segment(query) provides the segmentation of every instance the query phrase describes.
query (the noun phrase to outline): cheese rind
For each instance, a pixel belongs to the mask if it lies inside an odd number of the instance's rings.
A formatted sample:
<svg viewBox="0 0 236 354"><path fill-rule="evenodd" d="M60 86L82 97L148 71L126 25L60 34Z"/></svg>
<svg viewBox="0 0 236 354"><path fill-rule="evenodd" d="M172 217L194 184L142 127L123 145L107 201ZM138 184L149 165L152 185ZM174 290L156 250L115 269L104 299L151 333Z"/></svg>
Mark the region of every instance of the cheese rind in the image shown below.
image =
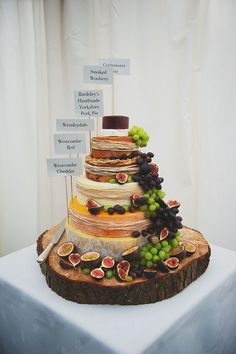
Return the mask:
<svg viewBox="0 0 236 354"><path fill-rule="evenodd" d="M91 236L86 233L74 228L67 223L66 228L67 240L72 242L84 253L90 251L95 251L100 253L102 257L109 256L113 258L117 261L121 259L121 254L128 249L132 247L137 245L142 246L146 243L146 239L141 236L137 238L130 237L118 238L111 238L95 236Z"/></svg>

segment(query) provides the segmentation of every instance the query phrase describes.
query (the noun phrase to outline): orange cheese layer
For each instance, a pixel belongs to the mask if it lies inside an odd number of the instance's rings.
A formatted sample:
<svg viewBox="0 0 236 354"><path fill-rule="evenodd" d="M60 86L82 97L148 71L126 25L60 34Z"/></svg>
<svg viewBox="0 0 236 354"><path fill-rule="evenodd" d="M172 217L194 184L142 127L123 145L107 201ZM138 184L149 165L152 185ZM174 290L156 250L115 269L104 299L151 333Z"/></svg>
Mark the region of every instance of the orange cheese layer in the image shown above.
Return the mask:
<svg viewBox="0 0 236 354"><path fill-rule="evenodd" d="M141 231L146 228L150 225L150 221L145 218L145 213L140 211L133 213L127 212L123 215L117 214L110 215L106 212L102 210L98 215L93 215L88 211L87 207L77 202L77 197L75 197L71 200L69 212L70 216L70 222L73 227L79 230L83 231L92 236L104 237L117 238L126 237L130 237L133 231Z"/></svg>

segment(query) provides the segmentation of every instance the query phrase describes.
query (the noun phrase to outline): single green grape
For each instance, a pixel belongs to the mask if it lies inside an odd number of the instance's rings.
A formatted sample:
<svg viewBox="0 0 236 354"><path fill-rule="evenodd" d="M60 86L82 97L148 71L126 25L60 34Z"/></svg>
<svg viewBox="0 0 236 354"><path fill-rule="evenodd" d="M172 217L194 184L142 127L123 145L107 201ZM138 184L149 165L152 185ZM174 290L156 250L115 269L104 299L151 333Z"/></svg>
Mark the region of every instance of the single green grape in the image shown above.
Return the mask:
<svg viewBox="0 0 236 354"><path fill-rule="evenodd" d="M154 193L152 193L151 198L153 198L155 201L157 197L157 195L154 191Z"/></svg>
<svg viewBox="0 0 236 354"><path fill-rule="evenodd" d="M145 257L146 260L152 260L153 256L151 253L152 252L146 252Z"/></svg>
<svg viewBox="0 0 236 354"><path fill-rule="evenodd" d="M136 144L139 145L140 147L144 147L146 144L142 141L141 140L140 144Z"/></svg>
<svg viewBox="0 0 236 354"><path fill-rule="evenodd" d="M162 250L161 249L158 253L158 255L161 260L165 260L166 258L166 253Z"/></svg>
<svg viewBox="0 0 236 354"><path fill-rule="evenodd" d="M110 279L113 275L113 271L111 270L107 270L106 274L105 275L106 278Z"/></svg>
<svg viewBox="0 0 236 354"><path fill-rule="evenodd" d="M150 250L150 251L153 255L157 255L158 251L155 247L152 247Z"/></svg>
<svg viewBox="0 0 236 354"><path fill-rule="evenodd" d="M165 192L161 190L159 190L158 194L159 198L163 199L165 196Z"/></svg>
<svg viewBox="0 0 236 354"><path fill-rule="evenodd" d="M133 135L137 134L137 130L138 131L135 127L132 127L129 131L129 135L133 136Z"/></svg>
<svg viewBox="0 0 236 354"><path fill-rule="evenodd" d="M178 242L182 240L181 239L180 236L176 236L175 238Z"/></svg>
<svg viewBox="0 0 236 354"><path fill-rule="evenodd" d="M143 140L139 139L137 140L136 141L136 145L141 146L142 145L142 141Z"/></svg>
<svg viewBox="0 0 236 354"><path fill-rule="evenodd" d="M161 250L162 248L162 246L160 242L158 242L155 246L155 247L157 250Z"/></svg>
<svg viewBox="0 0 236 354"><path fill-rule="evenodd" d="M89 268L85 268L84 267L83 272L85 275L89 275L91 270Z"/></svg>
<svg viewBox="0 0 236 354"><path fill-rule="evenodd" d="M170 251L171 247L169 246L165 246L167 247L163 247L162 250L163 251L166 253L168 253Z"/></svg>
<svg viewBox="0 0 236 354"><path fill-rule="evenodd" d="M117 183L117 182L116 178L112 178L108 181L113 184L116 183Z"/></svg>
<svg viewBox="0 0 236 354"><path fill-rule="evenodd" d="M154 199L150 197L148 200L148 204L151 205L149 204L154 204L155 203L155 199Z"/></svg>
<svg viewBox="0 0 236 354"><path fill-rule="evenodd" d="M146 252L148 251L148 248L145 246L144 245L141 249L141 251Z"/></svg>
<svg viewBox="0 0 236 354"><path fill-rule="evenodd" d="M138 133L139 137L143 139L145 137L145 133L143 129L142 130L140 129L139 128Z"/></svg>
<svg viewBox="0 0 236 354"><path fill-rule="evenodd" d="M150 251L150 250L153 246L153 244L148 242L146 245L148 251Z"/></svg>
<svg viewBox="0 0 236 354"><path fill-rule="evenodd" d="M149 194L147 193L146 192L143 196L143 197L148 198L149 198Z"/></svg>
<svg viewBox="0 0 236 354"><path fill-rule="evenodd" d="M146 262L146 266L147 268L151 268L153 266L153 262L151 260L147 260Z"/></svg>
<svg viewBox="0 0 236 354"><path fill-rule="evenodd" d="M112 207L111 205L104 205L103 207L104 211L108 211L108 209Z"/></svg>
<svg viewBox="0 0 236 354"><path fill-rule="evenodd" d="M176 240L175 238L171 240L170 243L172 247L177 247L179 243L177 239Z"/></svg>
<svg viewBox="0 0 236 354"><path fill-rule="evenodd" d="M127 182L129 183L133 182L132 176L128 176Z"/></svg>
<svg viewBox="0 0 236 354"><path fill-rule="evenodd" d="M127 211L129 210L129 206L130 205L126 204L121 206Z"/></svg>
<svg viewBox="0 0 236 354"><path fill-rule="evenodd" d="M154 212L156 209L156 205L155 204L151 204L150 206L149 204L149 211Z"/></svg>
<svg viewBox="0 0 236 354"><path fill-rule="evenodd" d="M134 141L138 141L139 139L139 135L135 134L134 136L133 134L133 139Z"/></svg>
<svg viewBox="0 0 236 354"><path fill-rule="evenodd" d="M147 211L148 209L148 205L144 204L145 205L141 205L139 208L139 210L143 211Z"/></svg>
<svg viewBox="0 0 236 354"><path fill-rule="evenodd" d="M145 251L141 250L140 254L141 258L145 257L145 255L147 251Z"/></svg>
<svg viewBox="0 0 236 354"><path fill-rule="evenodd" d="M161 241L162 248L163 247L167 247L169 245L168 241L165 240Z"/></svg>
<svg viewBox="0 0 236 354"><path fill-rule="evenodd" d="M180 236L180 231L178 231L175 233L175 237Z"/></svg>
<svg viewBox="0 0 236 354"><path fill-rule="evenodd" d="M133 278L131 276L127 275L125 278L126 281L129 282L133 281Z"/></svg>
<svg viewBox="0 0 236 354"><path fill-rule="evenodd" d="M153 256L153 261L152 259L153 263L157 263L158 261L159 259L160 261L160 258L157 254Z"/></svg>
<svg viewBox="0 0 236 354"><path fill-rule="evenodd" d="M151 212L148 210L147 210L145 215L147 215L145 216L149 219L151 216Z"/></svg>
<svg viewBox="0 0 236 354"><path fill-rule="evenodd" d="M139 262L141 265L146 265L146 259L145 258L141 258Z"/></svg>

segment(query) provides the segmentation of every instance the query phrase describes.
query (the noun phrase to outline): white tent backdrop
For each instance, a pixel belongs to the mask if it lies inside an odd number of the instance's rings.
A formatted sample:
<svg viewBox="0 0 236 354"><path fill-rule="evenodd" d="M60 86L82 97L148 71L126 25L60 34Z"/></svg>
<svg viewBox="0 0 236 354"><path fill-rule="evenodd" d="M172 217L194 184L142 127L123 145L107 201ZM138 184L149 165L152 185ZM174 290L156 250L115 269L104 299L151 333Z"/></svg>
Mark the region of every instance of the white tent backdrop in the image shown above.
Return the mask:
<svg viewBox="0 0 236 354"><path fill-rule="evenodd" d="M99 0L90 1L74 0L26 1L0 0L0 115L1 119L0 158L0 247L2 255L32 244L41 232L59 222L65 213L64 179L47 177L46 158L53 157L52 141L56 118L74 118L73 92L78 89L95 88L84 84L82 78L82 68L84 64L96 64L100 57L131 58L131 76L118 76L116 86L115 113L130 116L131 123L143 126L151 135L148 150L155 152L161 175L165 178L163 187L169 199L176 199L182 202L181 213L185 224L202 231L210 242L236 250L235 220L236 136L236 2L232 0L162 0ZM111 86L95 86L104 90L105 104L105 114L111 114Z"/></svg>

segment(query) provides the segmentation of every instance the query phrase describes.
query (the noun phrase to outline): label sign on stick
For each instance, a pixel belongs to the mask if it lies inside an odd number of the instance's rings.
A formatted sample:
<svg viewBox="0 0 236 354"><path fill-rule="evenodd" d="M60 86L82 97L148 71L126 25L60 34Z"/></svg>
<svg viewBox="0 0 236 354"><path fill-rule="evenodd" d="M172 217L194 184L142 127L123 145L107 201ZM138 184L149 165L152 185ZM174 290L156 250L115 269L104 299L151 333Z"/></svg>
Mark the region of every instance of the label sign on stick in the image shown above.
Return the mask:
<svg viewBox="0 0 236 354"><path fill-rule="evenodd" d="M86 153L86 144L85 135L83 134L55 134L54 137L54 149L56 154L65 154L82 153Z"/></svg>
<svg viewBox="0 0 236 354"><path fill-rule="evenodd" d="M94 119L57 119L56 122L56 129L59 131L91 131L95 130L95 123Z"/></svg>
<svg viewBox="0 0 236 354"><path fill-rule="evenodd" d="M121 59L109 58L107 59L99 59L99 63L103 68L108 69L106 68L111 68L114 74L127 75L131 74L130 73L130 59Z"/></svg>
<svg viewBox="0 0 236 354"><path fill-rule="evenodd" d="M62 159L47 159L47 165L48 175L49 177L62 176L77 176L82 174L82 160L79 158L66 158Z"/></svg>
<svg viewBox="0 0 236 354"><path fill-rule="evenodd" d="M82 118L85 118L103 116L103 91L101 90L96 91L94 90L83 90L79 91L75 91L74 94L75 108L76 114Z"/></svg>
<svg viewBox="0 0 236 354"><path fill-rule="evenodd" d="M83 68L83 73L84 81L85 83L102 84L112 84L113 74L113 72L111 68L105 68L102 66L95 66L85 65Z"/></svg>

